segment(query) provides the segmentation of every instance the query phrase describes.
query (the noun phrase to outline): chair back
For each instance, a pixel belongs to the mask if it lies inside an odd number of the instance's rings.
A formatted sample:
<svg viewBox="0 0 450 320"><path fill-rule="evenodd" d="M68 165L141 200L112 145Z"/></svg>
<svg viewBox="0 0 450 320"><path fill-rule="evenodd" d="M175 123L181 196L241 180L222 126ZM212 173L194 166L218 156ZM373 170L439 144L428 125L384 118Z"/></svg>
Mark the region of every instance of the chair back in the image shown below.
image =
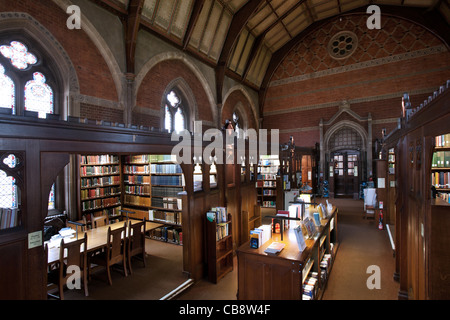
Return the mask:
<svg viewBox="0 0 450 320"><path fill-rule="evenodd" d="M74 241L65 243L63 239L61 242L60 249L60 279L65 279L67 276L67 269L61 266L67 265L67 267L72 266L78 266L81 272L85 272L87 267L87 235L85 232L84 238Z"/></svg>
<svg viewBox="0 0 450 320"><path fill-rule="evenodd" d="M92 228L96 228L102 226L108 225L109 223L109 219L107 215L98 216L96 217L92 215L91 222L92 220Z"/></svg>
<svg viewBox="0 0 450 320"><path fill-rule="evenodd" d="M111 230L111 227L108 228L107 241L107 260L112 264L122 261L124 258L124 249L122 245L125 239L126 227L126 222L123 227L115 229L116 230ZM125 235L122 237L122 233Z"/></svg>
<svg viewBox="0 0 450 320"><path fill-rule="evenodd" d="M128 244L129 248L128 249L131 254L138 253L142 251L145 246L145 218L144 220L137 223L132 224L130 220L130 222L128 228L128 240L129 238Z"/></svg>

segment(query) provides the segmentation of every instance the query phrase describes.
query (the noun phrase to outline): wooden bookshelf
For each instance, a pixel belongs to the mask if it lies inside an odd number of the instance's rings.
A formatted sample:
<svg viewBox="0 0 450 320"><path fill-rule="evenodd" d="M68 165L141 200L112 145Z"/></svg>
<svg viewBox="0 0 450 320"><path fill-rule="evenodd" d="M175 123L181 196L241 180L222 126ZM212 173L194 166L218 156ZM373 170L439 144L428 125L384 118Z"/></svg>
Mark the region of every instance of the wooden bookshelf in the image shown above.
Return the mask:
<svg viewBox="0 0 450 320"><path fill-rule="evenodd" d="M178 194L184 190L184 177L180 166L175 163L172 155L152 155L147 154L141 155L124 156L123 161L123 173L124 205L125 209L132 212L131 216L135 218L141 219L145 217L147 220L165 224L165 226L154 230L149 234L151 238L171 243L182 244L182 199Z"/></svg>
<svg viewBox="0 0 450 320"><path fill-rule="evenodd" d="M261 208L259 205L255 205L253 210L252 212L246 211L242 211L241 218L242 218L241 227L241 242L245 242L249 241L249 237L250 231L260 226L261 226Z"/></svg>
<svg viewBox="0 0 450 320"><path fill-rule="evenodd" d="M219 210L225 210L224 217L219 213L212 221L206 217L206 236L207 248L208 270L208 277L209 281L216 283L228 273L233 270L233 252L232 229L232 215L227 213L226 212L226 208L220 208Z"/></svg>
<svg viewBox="0 0 450 320"><path fill-rule="evenodd" d="M103 155L81 155L79 167L80 179L80 194L81 214L85 216L90 222L90 215L98 216L106 214L112 220L120 216L121 202L121 172L120 157L116 155L105 154Z"/></svg>
<svg viewBox="0 0 450 320"><path fill-rule="evenodd" d="M278 195L277 190L277 181L279 166L280 164L278 158L267 156L261 155L258 166L258 171L256 183L257 195L258 201L262 208L275 209L277 208L277 196L282 197L282 194Z"/></svg>

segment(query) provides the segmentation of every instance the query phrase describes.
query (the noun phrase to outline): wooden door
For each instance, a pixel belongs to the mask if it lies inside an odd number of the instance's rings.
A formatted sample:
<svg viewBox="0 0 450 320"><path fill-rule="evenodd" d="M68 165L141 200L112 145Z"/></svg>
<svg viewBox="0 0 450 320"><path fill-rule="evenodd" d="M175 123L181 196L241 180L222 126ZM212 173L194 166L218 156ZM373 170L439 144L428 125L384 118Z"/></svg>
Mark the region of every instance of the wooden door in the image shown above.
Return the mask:
<svg viewBox="0 0 450 320"><path fill-rule="evenodd" d="M347 152L335 152L332 157L334 164L334 177L335 189L334 187L335 196L340 197L354 197L355 194L358 194L359 176L359 153L355 151L349 151Z"/></svg>

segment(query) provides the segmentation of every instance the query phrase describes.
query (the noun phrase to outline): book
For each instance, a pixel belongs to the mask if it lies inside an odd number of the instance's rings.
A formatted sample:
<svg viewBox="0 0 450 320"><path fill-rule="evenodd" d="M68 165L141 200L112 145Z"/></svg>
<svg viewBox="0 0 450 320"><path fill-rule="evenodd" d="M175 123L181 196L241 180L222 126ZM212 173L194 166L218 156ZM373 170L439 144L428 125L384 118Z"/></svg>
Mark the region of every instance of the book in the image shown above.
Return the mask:
<svg viewBox="0 0 450 320"><path fill-rule="evenodd" d="M299 226L295 228L294 231L297 241L298 247L299 247L299 251L301 252L306 248L306 244L304 238L301 226Z"/></svg>
<svg viewBox="0 0 450 320"><path fill-rule="evenodd" d="M265 253L272 254L277 254L283 250L285 246L285 244L280 242L272 242L264 251Z"/></svg>

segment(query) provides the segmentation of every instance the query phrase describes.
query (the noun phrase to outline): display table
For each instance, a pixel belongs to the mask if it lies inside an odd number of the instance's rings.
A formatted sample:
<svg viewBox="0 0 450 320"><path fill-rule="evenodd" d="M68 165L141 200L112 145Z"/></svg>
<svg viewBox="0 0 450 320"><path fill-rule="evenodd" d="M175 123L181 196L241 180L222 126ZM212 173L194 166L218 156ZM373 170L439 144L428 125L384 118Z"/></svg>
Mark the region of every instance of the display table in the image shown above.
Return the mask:
<svg viewBox="0 0 450 320"><path fill-rule="evenodd" d="M285 245L284 249L276 255L264 253L264 250L274 241L281 242L280 234L273 234L271 239L257 249L250 248L250 242L245 243L237 249L238 267L238 289L237 296L238 300L302 300L304 296L303 284L313 275L318 274L317 286L314 290L313 299L319 299L322 295L338 248L337 225L337 208L333 207L332 212L327 219L323 219L316 235L311 239L306 239L306 248L300 253L295 234L292 229L286 230L282 241ZM309 211L314 212L316 207L310 206ZM328 258L327 265L323 262L325 258Z"/></svg>

